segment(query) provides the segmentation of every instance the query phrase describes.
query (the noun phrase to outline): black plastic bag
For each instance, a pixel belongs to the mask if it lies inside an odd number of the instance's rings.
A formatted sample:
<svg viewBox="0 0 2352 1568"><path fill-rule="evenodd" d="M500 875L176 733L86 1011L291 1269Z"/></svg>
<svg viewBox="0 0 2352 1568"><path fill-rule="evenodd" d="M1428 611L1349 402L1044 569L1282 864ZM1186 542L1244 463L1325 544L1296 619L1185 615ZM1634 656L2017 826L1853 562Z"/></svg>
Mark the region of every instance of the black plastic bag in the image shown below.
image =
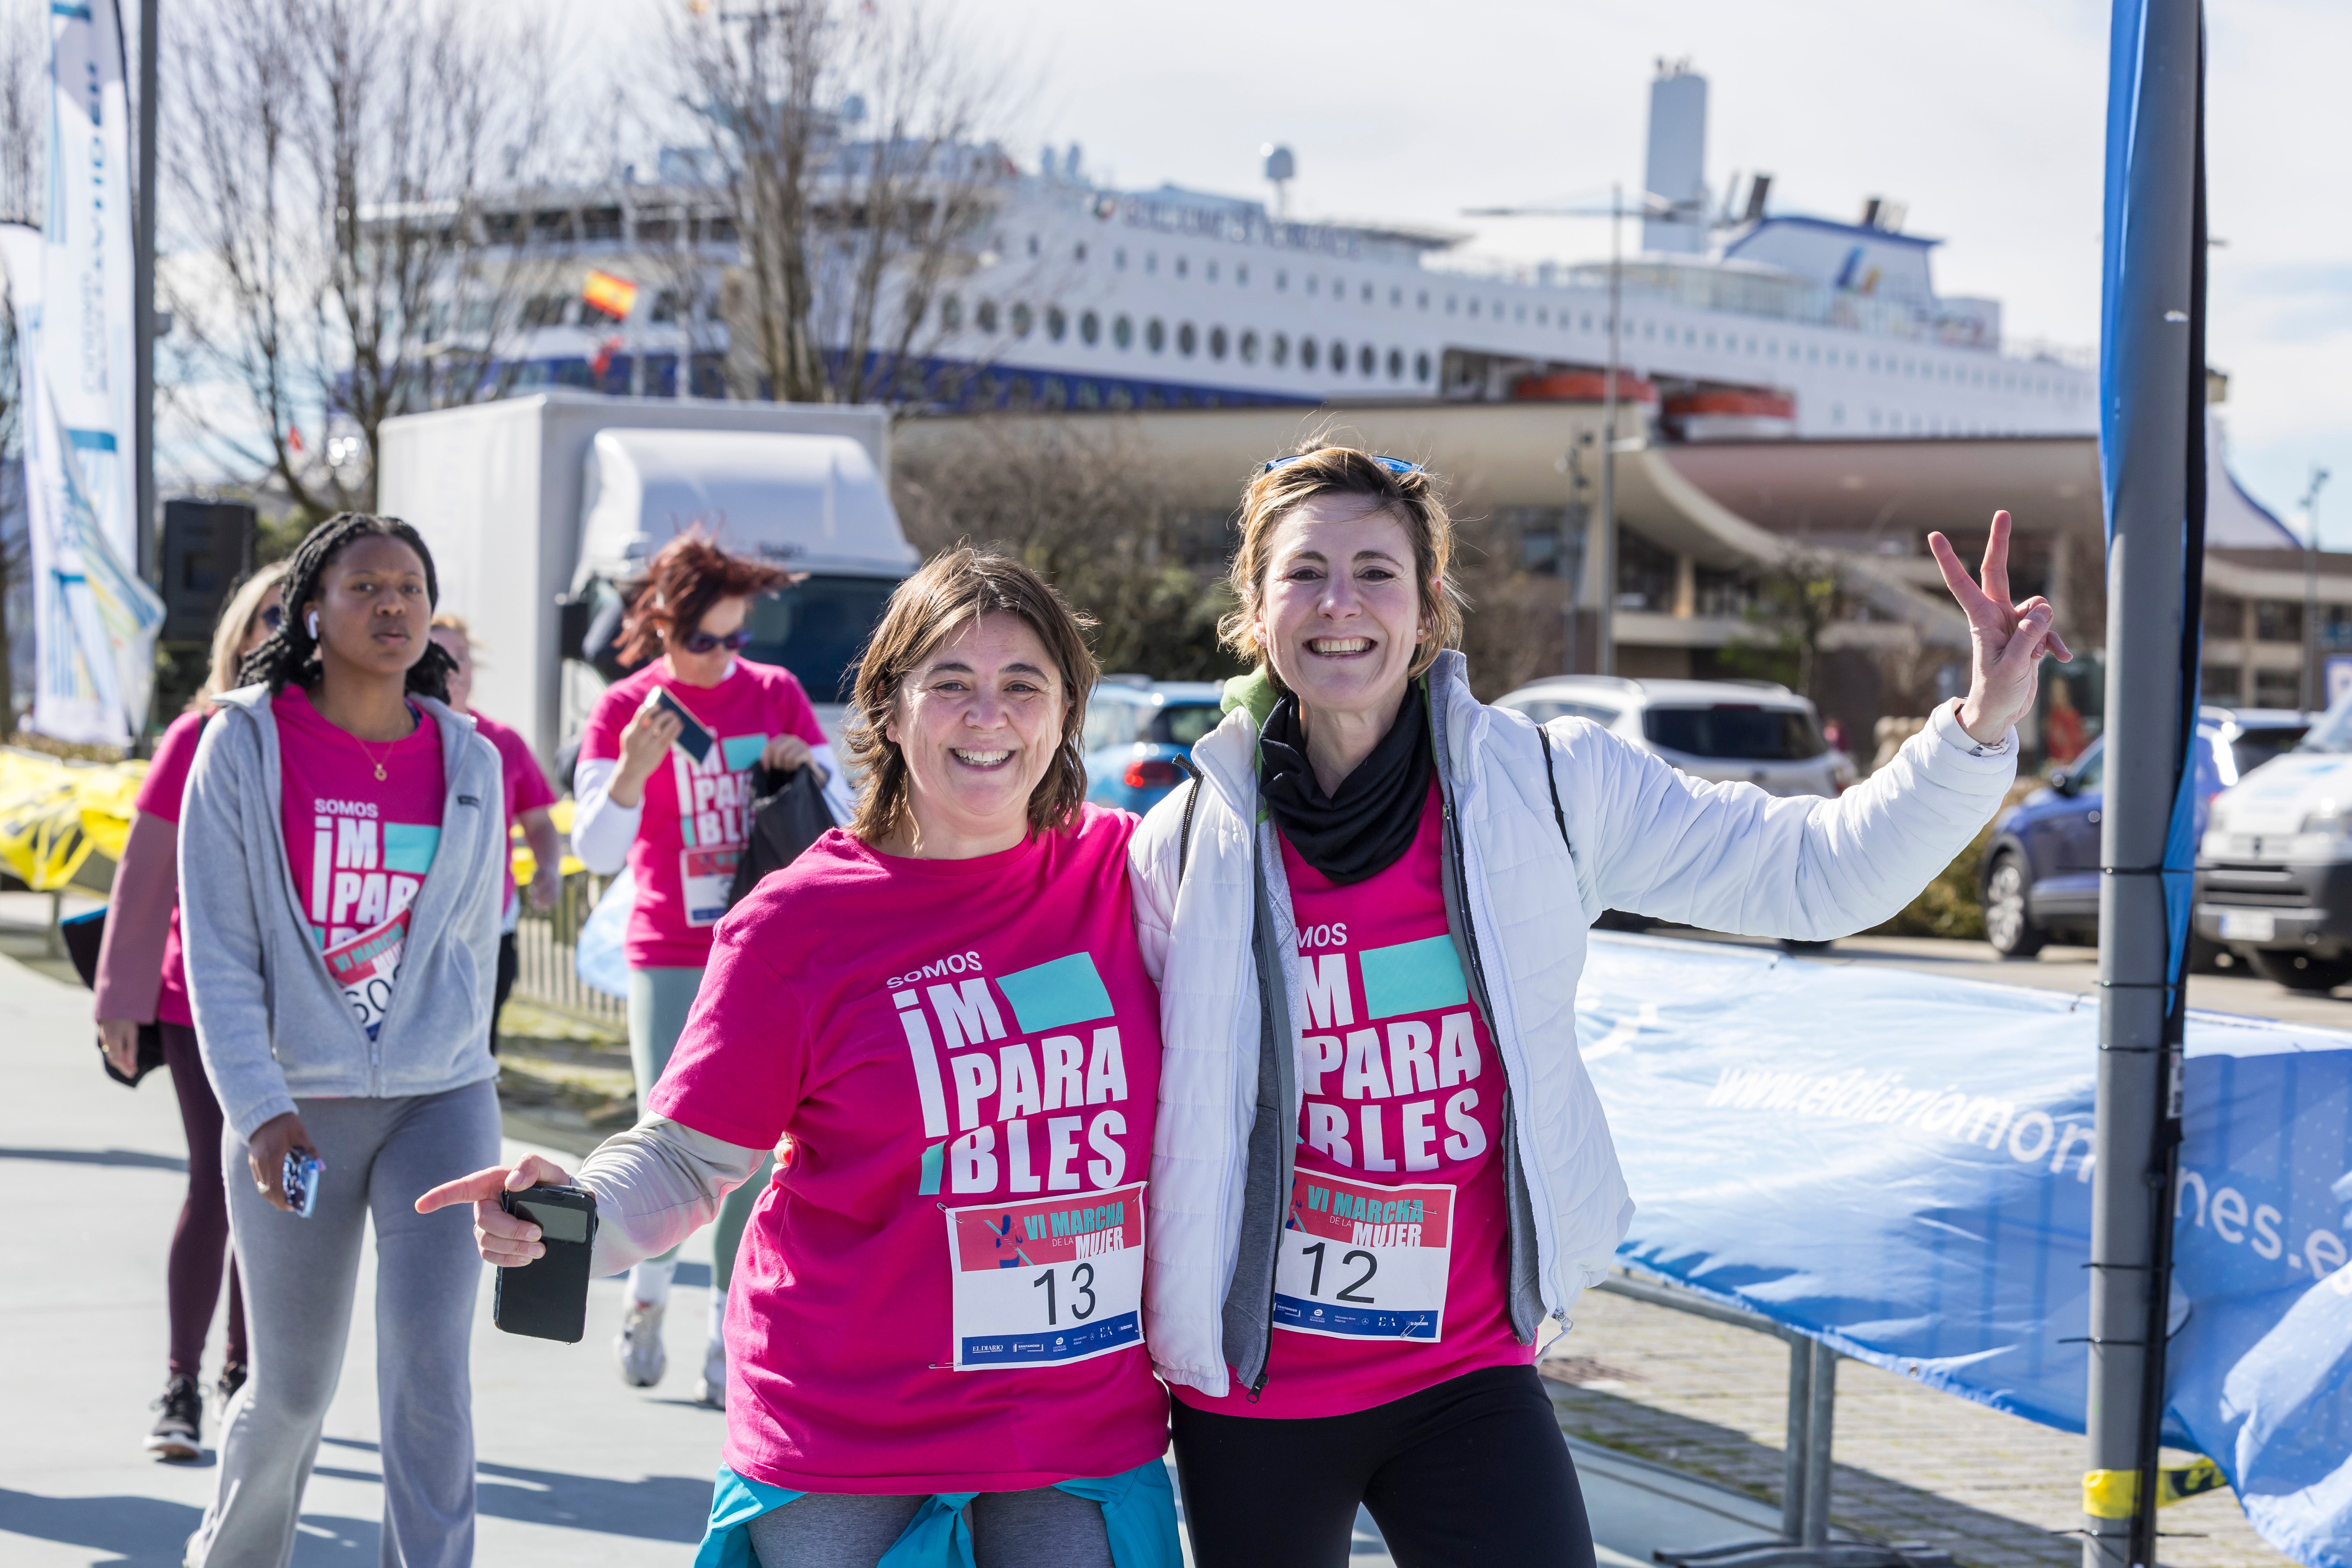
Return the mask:
<svg viewBox="0 0 2352 1568"><path fill-rule="evenodd" d="M730 909L769 874L788 865L821 836L837 826L825 802L814 768L805 766L786 773L761 767L754 772L749 841L738 864L728 897Z"/></svg>
<svg viewBox="0 0 2352 1568"><path fill-rule="evenodd" d="M103 909L61 921L59 928L69 957L86 987L94 989L96 971L102 945L107 910ZM151 1022L139 1026L136 1062L132 1075L126 1076L117 1070L100 1049L100 1064L110 1079L133 1088L149 1073L163 1065L164 1058L159 1026Z"/></svg>

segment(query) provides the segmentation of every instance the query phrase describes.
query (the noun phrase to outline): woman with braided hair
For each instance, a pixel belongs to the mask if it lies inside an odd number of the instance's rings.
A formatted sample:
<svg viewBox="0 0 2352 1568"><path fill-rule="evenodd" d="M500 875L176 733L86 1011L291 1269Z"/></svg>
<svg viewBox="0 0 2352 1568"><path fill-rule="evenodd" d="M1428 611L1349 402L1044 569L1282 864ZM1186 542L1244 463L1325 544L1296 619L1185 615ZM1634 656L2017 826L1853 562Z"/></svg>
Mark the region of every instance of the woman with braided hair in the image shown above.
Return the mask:
<svg viewBox="0 0 2352 1568"><path fill-rule="evenodd" d="M386 1562L457 1566L471 1562L475 1500L467 1347L480 1266L462 1215L418 1215L415 1194L496 1159L500 1132L488 1037L506 853L500 763L495 748L446 702L451 658L428 637L438 587L430 553L414 528L397 520L345 512L314 528L287 565L282 624L242 665L243 688L221 695L188 774L178 847L187 975L202 1060L222 1106L231 1236L246 1291L252 1369L226 1413L216 1493L185 1553L192 1566L288 1563L300 1500L341 1367L364 1233L373 1219L379 1263L376 1309Z"/></svg>

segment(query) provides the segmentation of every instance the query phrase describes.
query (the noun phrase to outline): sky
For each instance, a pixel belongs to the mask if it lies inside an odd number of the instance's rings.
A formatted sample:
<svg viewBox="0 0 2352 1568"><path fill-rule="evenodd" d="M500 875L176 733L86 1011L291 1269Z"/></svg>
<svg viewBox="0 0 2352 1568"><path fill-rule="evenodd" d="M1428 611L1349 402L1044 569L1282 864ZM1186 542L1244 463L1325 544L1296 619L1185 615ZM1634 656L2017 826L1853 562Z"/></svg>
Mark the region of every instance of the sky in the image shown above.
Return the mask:
<svg viewBox="0 0 2352 1568"><path fill-rule="evenodd" d="M1772 173L1774 209L1852 219L1873 194L1907 202L1909 231L1944 239L1936 262L1939 292L2000 299L2009 341L2096 342L2108 8L2091 0L1982 0L1968 7L1879 0L1685 0L1674 5L1511 0L1357 0L1345 6L1286 0L1190 0L1181 7L1083 0L935 0L977 49L1000 56L1020 84L1001 121L1005 143L1032 166L1041 145L1081 142L1094 174L1132 189L1163 183L1264 196L1257 151L1271 142L1295 150L1294 212L1415 221L1471 231L1470 250L1529 258L1605 256L1606 222L1463 219L1465 206L1580 202L1641 181L1648 85L1657 58L1685 58L1711 81L1708 177L1720 194L1735 171ZM2209 0L2208 148L2211 234L2208 357L2232 377L2225 415L2235 472L2255 495L2293 522L2315 462L2337 473L2319 509L2326 543L2352 550L2352 215L2342 161L2352 149L2352 99L2340 76L2352 49L2352 6L2340 0ZM562 0L591 53L625 49L645 23L685 0Z"/></svg>

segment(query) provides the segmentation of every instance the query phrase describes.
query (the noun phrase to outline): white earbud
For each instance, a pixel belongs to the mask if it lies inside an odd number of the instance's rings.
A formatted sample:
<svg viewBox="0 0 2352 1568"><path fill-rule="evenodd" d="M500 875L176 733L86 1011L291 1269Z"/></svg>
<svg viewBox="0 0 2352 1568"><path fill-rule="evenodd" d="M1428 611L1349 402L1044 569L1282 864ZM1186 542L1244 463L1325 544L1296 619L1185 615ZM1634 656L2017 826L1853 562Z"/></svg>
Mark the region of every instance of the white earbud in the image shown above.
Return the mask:
<svg viewBox="0 0 2352 1568"><path fill-rule="evenodd" d="M316 610L309 613L306 621L307 634L315 641L319 637L319 618Z"/></svg>

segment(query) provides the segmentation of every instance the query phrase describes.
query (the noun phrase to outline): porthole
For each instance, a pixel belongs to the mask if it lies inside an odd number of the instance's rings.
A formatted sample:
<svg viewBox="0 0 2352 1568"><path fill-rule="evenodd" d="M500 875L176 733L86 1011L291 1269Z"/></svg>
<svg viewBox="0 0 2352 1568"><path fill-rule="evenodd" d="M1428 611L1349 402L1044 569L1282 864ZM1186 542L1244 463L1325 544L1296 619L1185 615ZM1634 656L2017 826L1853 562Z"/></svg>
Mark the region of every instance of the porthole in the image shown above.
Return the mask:
<svg viewBox="0 0 2352 1568"><path fill-rule="evenodd" d="M981 331L993 333L998 330L998 316L995 303L992 300L983 300L977 305L975 312L975 323Z"/></svg>
<svg viewBox="0 0 2352 1568"><path fill-rule="evenodd" d="M1368 378L1372 377L1377 372L1378 358L1377 352L1370 344L1365 344L1360 348L1358 365L1360 374Z"/></svg>
<svg viewBox="0 0 2352 1568"><path fill-rule="evenodd" d="M1286 269L1278 269L1275 275L1275 286L1277 291L1285 291L1287 288L1287 275Z"/></svg>
<svg viewBox="0 0 2352 1568"><path fill-rule="evenodd" d="M1343 341L1336 339L1331 342L1329 356L1331 372L1336 374L1345 374L1348 364L1348 348Z"/></svg>
<svg viewBox="0 0 2352 1568"><path fill-rule="evenodd" d="M1447 296L1444 307L1446 312L1450 314L1458 312L1458 300L1456 297Z"/></svg>
<svg viewBox="0 0 2352 1568"><path fill-rule="evenodd" d="M1147 275L1156 275L1158 265L1158 259L1156 252L1147 252L1144 260L1144 270Z"/></svg>
<svg viewBox="0 0 2352 1568"><path fill-rule="evenodd" d="M1527 310L1523 303L1514 308L1514 320L1523 323L1527 319Z"/></svg>
<svg viewBox="0 0 2352 1568"><path fill-rule="evenodd" d="M1360 287L1360 301L1369 304L1373 302L1375 295L1374 288L1370 283L1367 282Z"/></svg>
<svg viewBox="0 0 2352 1568"><path fill-rule="evenodd" d="M1269 345L1269 360L1271 364L1276 367L1284 366L1287 361L1289 342L1286 334L1277 332L1272 335Z"/></svg>
<svg viewBox="0 0 2352 1568"><path fill-rule="evenodd" d="M1310 297L1318 294L1319 288L1319 279L1317 275L1309 274L1306 279L1306 291Z"/></svg>
<svg viewBox="0 0 2352 1568"><path fill-rule="evenodd" d="M1593 318L1590 312L1585 312L1580 316L1580 330L1588 332L1593 331Z"/></svg>
<svg viewBox="0 0 2352 1568"><path fill-rule="evenodd" d="M1302 369L1311 372L1317 368L1319 351L1318 341L1310 337L1304 337L1299 342L1299 359Z"/></svg>
<svg viewBox="0 0 2352 1568"><path fill-rule="evenodd" d="M1079 321L1079 332L1083 342L1090 347L1097 342L1100 335L1100 318L1096 311L1089 310L1083 313Z"/></svg>
<svg viewBox="0 0 2352 1568"><path fill-rule="evenodd" d="M1024 302L1014 304L1011 310L1010 319L1013 331L1015 336L1025 338L1034 327L1034 316L1030 306Z"/></svg>
<svg viewBox="0 0 2352 1568"><path fill-rule="evenodd" d="M1402 308L1402 291L1401 288L1392 286L1390 292L1390 303L1392 308Z"/></svg>
<svg viewBox="0 0 2352 1568"><path fill-rule="evenodd" d="M1237 346L1240 359L1244 363L1255 363L1258 351L1258 337L1255 330L1246 330L1242 333Z"/></svg>
<svg viewBox="0 0 2352 1568"><path fill-rule="evenodd" d="M1468 302L1467 314L1473 318L1480 316L1481 307L1481 302L1474 298Z"/></svg>
<svg viewBox="0 0 2352 1568"><path fill-rule="evenodd" d="M1414 364L1415 377L1417 381L1425 383L1431 379L1432 365L1429 354L1424 351L1416 355Z"/></svg>
<svg viewBox="0 0 2352 1568"><path fill-rule="evenodd" d="M1162 353L1166 345L1167 336L1163 322L1155 317L1150 321L1146 328L1145 340L1147 348L1154 353Z"/></svg>
<svg viewBox="0 0 2352 1568"><path fill-rule="evenodd" d="M1240 264L1235 267L1235 281L1238 286L1246 287L1249 281L1249 267L1245 264Z"/></svg>
<svg viewBox="0 0 2352 1568"><path fill-rule="evenodd" d="M1190 321L1180 324L1176 336L1177 346L1180 353L1188 357L1194 353L1198 345L1198 337L1194 327Z"/></svg>
<svg viewBox="0 0 2352 1568"><path fill-rule="evenodd" d="M1416 297L1418 309L1424 310L1428 308L1430 296L1426 290L1419 290Z"/></svg>
<svg viewBox="0 0 2352 1568"><path fill-rule="evenodd" d="M1123 247L1118 247L1114 249L1113 259L1115 269L1121 270L1126 269L1128 263L1127 253Z"/></svg>
<svg viewBox="0 0 2352 1568"><path fill-rule="evenodd" d="M1075 245L1074 254L1076 262L1084 263L1087 258L1087 245L1081 240Z"/></svg>
<svg viewBox="0 0 2352 1568"><path fill-rule="evenodd" d="M940 302L940 321L943 329L950 331L959 330L962 323L962 305L959 296L950 293L944 296Z"/></svg>
<svg viewBox="0 0 2352 1568"><path fill-rule="evenodd" d="M1213 259L1206 263L1204 268L1205 280L1213 283L1219 280L1219 264Z"/></svg>
<svg viewBox="0 0 2352 1568"><path fill-rule="evenodd" d="M1548 309L1538 308L1537 314L1537 324L1540 326L1549 324L1549 313Z"/></svg>
<svg viewBox="0 0 2352 1568"><path fill-rule="evenodd" d="M1181 279L1187 277L1189 273L1189 261L1187 258L1180 257L1175 259L1174 268L1175 276Z"/></svg>
<svg viewBox="0 0 2352 1568"><path fill-rule="evenodd" d="M1113 328L1113 340L1118 349L1126 350L1132 346L1134 336L1133 325L1130 318L1122 314L1116 318Z"/></svg>
<svg viewBox="0 0 2352 1568"><path fill-rule="evenodd" d="M1401 380L1403 373L1403 357L1400 350L1392 348L1389 353L1387 358L1387 374L1391 380Z"/></svg>
<svg viewBox="0 0 2352 1568"><path fill-rule="evenodd" d="M1066 312L1059 306L1050 306L1045 312L1045 323L1047 334L1050 340L1057 343L1066 337L1068 323Z"/></svg>
<svg viewBox="0 0 2352 1568"><path fill-rule="evenodd" d="M1225 329L1220 326L1212 330L1208 338L1209 352L1213 359L1223 360L1227 353L1229 340Z"/></svg>

